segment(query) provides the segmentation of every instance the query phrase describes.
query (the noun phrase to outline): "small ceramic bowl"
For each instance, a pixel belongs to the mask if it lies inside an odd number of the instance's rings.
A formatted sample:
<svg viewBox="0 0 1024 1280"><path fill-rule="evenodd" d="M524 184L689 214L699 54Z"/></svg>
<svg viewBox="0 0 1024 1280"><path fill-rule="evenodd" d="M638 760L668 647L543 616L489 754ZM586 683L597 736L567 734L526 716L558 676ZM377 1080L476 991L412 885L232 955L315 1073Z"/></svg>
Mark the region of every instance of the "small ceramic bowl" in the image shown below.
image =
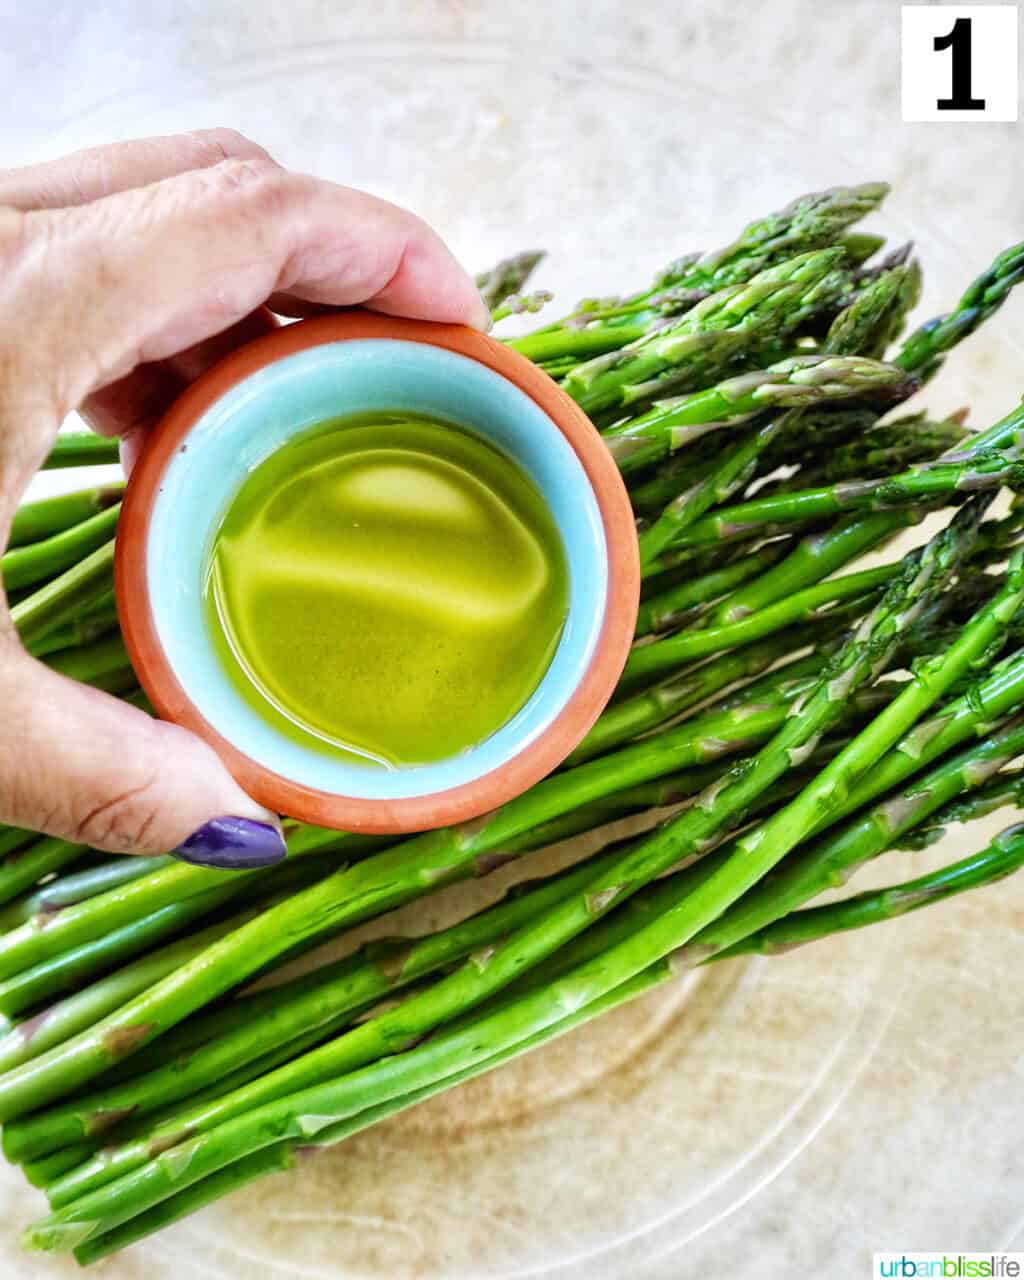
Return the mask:
<svg viewBox="0 0 1024 1280"><path fill-rule="evenodd" d="M519 794L554 769L582 739L612 694L633 638L639 595L638 552L630 503L616 467L587 416L547 376L508 347L473 330L357 311L290 324L232 353L187 390L153 431L131 475L118 532L116 572L117 599L124 637L141 684L160 715L190 729L212 744L244 789L273 811L319 825L369 833L399 833L473 819ZM413 411L456 422L514 458L529 473L550 507L565 546L570 576L568 618L556 652L539 686L516 716L483 742L450 759L413 768L372 770L314 751L282 736L241 698L221 667L204 620L202 597L207 555L220 520L247 474L295 434L332 418L376 409Z"/></svg>

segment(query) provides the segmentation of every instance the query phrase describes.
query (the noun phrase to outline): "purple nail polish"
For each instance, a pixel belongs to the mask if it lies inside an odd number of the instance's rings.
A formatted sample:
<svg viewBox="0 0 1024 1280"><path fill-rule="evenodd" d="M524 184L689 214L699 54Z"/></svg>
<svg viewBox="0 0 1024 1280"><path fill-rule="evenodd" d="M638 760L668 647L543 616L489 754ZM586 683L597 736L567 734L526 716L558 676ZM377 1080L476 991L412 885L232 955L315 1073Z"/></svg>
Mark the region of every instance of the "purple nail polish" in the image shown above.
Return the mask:
<svg viewBox="0 0 1024 1280"><path fill-rule="evenodd" d="M174 851L174 856L191 864L218 869L237 870L265 867L281 861L286 856L286 845L280 832L272 825L240 817L227 816L210 820L198 829Z"/></svg>

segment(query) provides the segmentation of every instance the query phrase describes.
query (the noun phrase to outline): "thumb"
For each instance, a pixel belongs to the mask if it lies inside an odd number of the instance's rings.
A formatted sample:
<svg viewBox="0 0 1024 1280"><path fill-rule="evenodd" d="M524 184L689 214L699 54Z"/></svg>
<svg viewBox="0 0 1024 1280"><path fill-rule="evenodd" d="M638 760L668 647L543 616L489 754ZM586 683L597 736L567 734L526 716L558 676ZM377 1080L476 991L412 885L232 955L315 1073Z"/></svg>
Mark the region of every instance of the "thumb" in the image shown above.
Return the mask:
<svg viewBox="0 0 1024 1280"><path fill-rule="evenodd" d="M241 868L267 865L285 857L285 846L277 818L241 791L210 746L179 727L155 720L136 708L62 676L31 658L11 639L0 641L0 704L4 709L4 732L0 737L0 820L108 851L147 854L171 850L186 860L207 866Z"/></svg>

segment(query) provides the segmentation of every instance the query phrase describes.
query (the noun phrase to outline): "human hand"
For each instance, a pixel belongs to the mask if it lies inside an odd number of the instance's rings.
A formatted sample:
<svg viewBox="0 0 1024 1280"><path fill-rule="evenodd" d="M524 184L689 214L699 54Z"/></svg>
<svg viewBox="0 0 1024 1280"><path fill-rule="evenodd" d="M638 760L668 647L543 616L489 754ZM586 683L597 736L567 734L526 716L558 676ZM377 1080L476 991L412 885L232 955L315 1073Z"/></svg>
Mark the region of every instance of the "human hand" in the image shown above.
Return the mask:
<svg viewBox="0 0 1024 1280"><path fill-rule="evenodd" d="M78 407L95 431L122 437L122 457L130 464L142 436L187 383L228 350L274 326L268 307L288 316L327 306L359 304L394 315L486 326L487 312L471 280L435 234L414 215L366 194L282 169L258 146L227 129L119 144L0 174L0 266L6 333L0 363L0 549L6 545L16 505L49 451L64 417ZM278 819L242 792L210 747L184 730L55 673L26 654L13 629L0 585L0 820L106 850L143 854L172 849L189 861L226 868L266 865L285 856Z"/></svg>

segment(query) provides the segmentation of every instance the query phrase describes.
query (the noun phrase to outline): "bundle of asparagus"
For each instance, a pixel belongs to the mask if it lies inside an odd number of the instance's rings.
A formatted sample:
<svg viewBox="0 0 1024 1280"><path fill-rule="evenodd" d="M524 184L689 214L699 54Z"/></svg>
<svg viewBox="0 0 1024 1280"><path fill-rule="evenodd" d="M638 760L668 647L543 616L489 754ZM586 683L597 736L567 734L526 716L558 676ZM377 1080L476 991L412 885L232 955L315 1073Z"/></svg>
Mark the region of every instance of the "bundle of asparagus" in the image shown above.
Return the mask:
<svg viewBox="0 0 1024 1280"><path fill-rule="evenodd" d="M891 351L917 296L921 272L907 247L880 258L881 240L850 229L885 197L881 183L809 195L750 225L724 250L681 258L631 297L593 300L511 344L540 364L595 418L626 480L635 507L645 583L636 643L615 699L561 770L481 821L389 842L288 823L289 858L272 868L227 875L162 858L119 859L24 831L0 830L0 1109L4 1151L49 1198L51 1212L24 1233L27 1248L71 1251L86 1264L169 1224L252 1179L289 1166L298 1148L326 1146L531 1049L693 967L748 953L767 954L895 917L1008 874L1024 863L1024 826L1011 826L977 853L909 882L819 905L807 905L887 850L929 844L947 823L965 823L1019 800L1024 749L1024 511L993 515L996 497L1023 480L1021 406L980 434L967 431L963 414L882 416L935 376L946 353L995 311L1024 273L1024 245L1002 253L949 313L923 325ZM144 704L117 630L110 571L120 489L110 486L22 506L0 566L24 646L57 671ZM286 962L357 924L555 842L633 814L648 829L549 876L524 879L499 902L436 933L376 941L298 978L274 977ZM542 255L520 254L478 280L497 316L538 309L548 295L521 293ZM850 567L932 511L950 514L925 545L867 569ZM47 465L77 466L115 460L107 440L62 435Z"/></svg>

